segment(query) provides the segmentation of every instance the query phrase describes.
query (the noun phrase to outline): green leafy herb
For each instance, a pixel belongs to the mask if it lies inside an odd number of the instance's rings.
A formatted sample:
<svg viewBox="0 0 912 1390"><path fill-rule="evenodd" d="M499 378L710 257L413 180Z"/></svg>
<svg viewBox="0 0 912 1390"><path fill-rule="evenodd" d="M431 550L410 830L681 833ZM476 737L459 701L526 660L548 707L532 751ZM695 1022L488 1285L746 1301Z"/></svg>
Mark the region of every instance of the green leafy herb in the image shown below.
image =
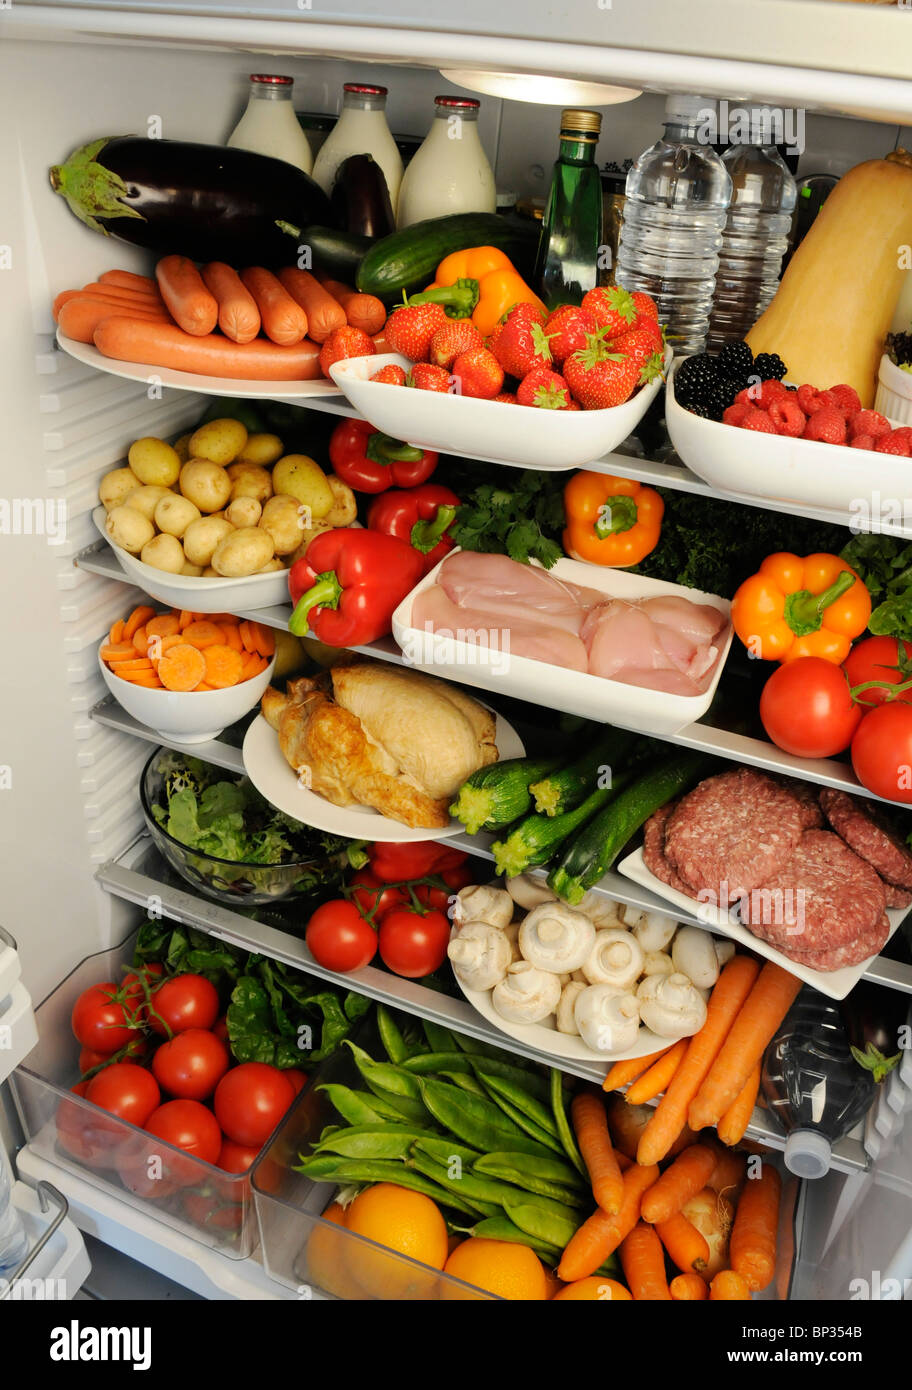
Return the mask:
<svg viewBox="0 0 912 1390"><path fill-rule="evenodd" d="M482 480L468 492L463 488L464 499L450 528L450 535L461 548L476 552L505 554L521 564L536 559L546 568L551 568L563 554L559 539L564 525L563 488L567 479L562 475L526 470L520 472L506 468L497 470L497 481L490 482L492 471L489 465Z"/></svg>
<svg viewBox="0 0 912 1390"><path fill-rule="evenodd" d="M854 536L841 552L841 557L857 571L869 590L872 600L881 600L872 613L868 624L870 632L876 635L892 636L900 640L912 640L912 543L903 538L877 533L866 533Z"/></svg>

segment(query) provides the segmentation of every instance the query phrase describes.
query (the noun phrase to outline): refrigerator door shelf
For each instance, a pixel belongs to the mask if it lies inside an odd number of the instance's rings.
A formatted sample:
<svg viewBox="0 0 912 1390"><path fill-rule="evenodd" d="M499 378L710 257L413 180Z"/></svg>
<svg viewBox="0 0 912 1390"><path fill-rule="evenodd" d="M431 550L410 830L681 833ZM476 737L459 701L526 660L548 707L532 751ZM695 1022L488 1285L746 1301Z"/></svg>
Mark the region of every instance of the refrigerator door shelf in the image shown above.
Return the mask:
<svg viewBox="0 0 912 1390"><path fill-rule="evenodd" d="M31 997L22 984L17 981L12 987L5 999L0 998L0 1083L6 1080L37 1043L38 1035Z"/></svg>
<svg viewBox="0 0 912 1390"><path fill-rule="evenodd" d="M34 1256L20 1279L13 1279L7 1283L0 1279L0 1301L16 1302L21 1299L72 1300L90 1273L91 1265L84 1241L73 1221L65 1214L53 1230L60 1208L54 1204L53 1194L48 1194L47 1210L43 1210L39 1191L19 1180L13 1185L12 1200L21 1216L30 1240L30 1251ZM35 1247L46 1236L43 1247L34 1255Z"/></svg>
<svg viewBox="0 0 912 1390"><path fill-rule="evenodd" d="M17 951L15 940L0 926L0 1001L6 999L21 976L21 963Z"/></svg>

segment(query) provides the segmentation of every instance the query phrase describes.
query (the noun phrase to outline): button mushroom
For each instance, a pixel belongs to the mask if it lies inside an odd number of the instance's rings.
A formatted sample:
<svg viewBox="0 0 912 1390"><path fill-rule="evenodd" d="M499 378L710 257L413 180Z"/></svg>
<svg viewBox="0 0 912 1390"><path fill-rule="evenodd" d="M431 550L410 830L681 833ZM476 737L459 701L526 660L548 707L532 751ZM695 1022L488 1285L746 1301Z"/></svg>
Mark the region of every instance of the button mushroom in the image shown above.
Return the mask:
<svg viewBox="0 0 912 1390"><path fill-rule="evenodd" d="M624 929L605 929L596 933L592 948L582 965L583 972L590 984L609 984L620 990L629 990L642 973L644 960L644 951L632 933Z"/></svg>
<svg viewBox="0 0 912 1390"><path fill-rule="evenodd" d="M719 963L720 969L735 955L736 950L735 943L727 939L713 938L713 945Z"/></svg>
<svg viewBox="0 0 912 1390"><path fill-rule="evenodd" d="M642 980L637 990L641 1018L644 1024L660 1037L678 1038L692 1035L701 1029L706 1019L706 1005L699 991L685 975L677 972L668 975L649 975Z"/></svg>
<svg viewBox="0 0 912 1390"><path fill-rule="evenodd" d="M506 878L505 883L506 890L516 904L530 911L546 902L553 902L557 900L556 896L548 886L544 878L535 877L530 874L526 873Z"/></svg>
<svg viewBox="0 0 912 1390"><path fill-rule="evenodd" d="M511 950L511 962L521 960L522 956L518 941L520 926L520 922L513 922L502 929L502 935L508 940Z"/></svg>
<svg viewBox="0 0 912 1390"><path fill-rule="evenodd" d="M574 1007L575 1022L582 1038L593 1050L604 1053L625 1051L635 1044L639 1030L640 1016L638 1000L632 992L619 990L608 984L594 984L584 989L577 995Z"/></svg>
<svg viewBox="0 0 912 1390"><path fill-rule="evenodd" d="M458 927L472 921L484 921L496 928L506 927L512 921L514 906L513 900L507 892L502 889L488 885L471 885L460 890L453 906L453 919Z"/></svg>
<svg viewBox="0 0 912 1390"><path fill-rule="evenodd" d="M511 942L503 931L486 922L474 921L463 926L449 943L447 953L459 982L468 990L490 990L502 980L513 959Z"/></svg>
<svg viewBox="0 0 912 1390"><path fill-rule="evenodd" d="M561 994L561 986L557 975L537 968L528 961L519 961L509 967L504 978L494 987L491 998L494 1008L506 1020L519 1023L533 1023L540 1022L556 1010Z"/></svg>
<svg viewBox="0 0 912 1390"><path fill-rule="evenodd" d="M572 981L564 985L556 1013L556 1022L557 1030L568 1035L579 1035L579 1029L575 1020L575 1006L576 1000L580 993L588 987L586 984Z"/></svg>
<svg viewBox="0 0 912 1390"><path fill-rule="evenodd" d="M587 915L597 928L621 927L625 925L623 915L624 905L594 890L589 890L575 909Z"/></svg>
<svg viewBox="0 0 912 1390"><path fill-rule="evenodd" d="M678 926L676 920L664 914L656 912L644 914L633 928L634 934L645 952L664 951L668 946L674 936Z"/></svg>
<svg viewBox="0 0 912 1390"><path fill-rule="evenodd" d="M555 973L570 973L584 964L596 940L595 928L587 916L558 902L541 904L527 915L520 926L519 945L523 957L538 969Z"/></svg>
<svg viewBox="0 0 912 1390"><path fill-rule="evenodd" d="M674 967L671 956L667 952L653 951L645 954L642 974L646 976L655 974L664 975L673 973Z"/></svg>
<svg viewBox="0 0 912 1390"><path fill-rule="evenodd" d="M711 988L718 978L720 967L712 936L706 931L696 927L683 926L676 932L672 945L671 952L674 969L684 975L699 989Z"/></svg>

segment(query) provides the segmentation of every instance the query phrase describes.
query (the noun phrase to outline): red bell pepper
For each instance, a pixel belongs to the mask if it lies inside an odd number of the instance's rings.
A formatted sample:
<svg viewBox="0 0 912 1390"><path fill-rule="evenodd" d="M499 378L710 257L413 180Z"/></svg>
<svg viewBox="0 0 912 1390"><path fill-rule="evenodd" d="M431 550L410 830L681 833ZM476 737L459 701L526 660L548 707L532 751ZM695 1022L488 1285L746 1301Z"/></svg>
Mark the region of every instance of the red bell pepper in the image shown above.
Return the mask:
<svg viewBox="0 0 912 1390"><path fill-rule="evenodd" d="M465 851L457 850L433 841L415 841L399 843L379 842L366 846L372 872L383 882L400 882L414 879L456 868L464 862L467 856Z"/></svg>
<svg viewBox="0 0 912 1390"><path fill-rule="evenodd" d="M446 533L461 501L452 491L442 485L430 483L407 490L390 490L374 499L368 511L368 528L388 534L407 542L423 557L423 573L428 573L454 546L454 542Z"/></svg>
<svg viewBox="0 0 912 1390"><path fill-rule="evenodd" d="M390 633L392 612L422 577L422 556L406 543L394 537L366 529L337 528L317 536L308 547L306 556L295 562L289 570L289 593L294 606L288 629L298 637L309 632L320 641L335 647L360 646Z"/></svg>
<svg viewBox="0 0 912 1390"><path fill-rule="evenodd" d="M329 455L336 475L356 492L379 493L392 487L409 488L424 483L434 472L438 459L437 453L408 445L377 430L368 421L345 419L338 424L330 437Z"/></svg>

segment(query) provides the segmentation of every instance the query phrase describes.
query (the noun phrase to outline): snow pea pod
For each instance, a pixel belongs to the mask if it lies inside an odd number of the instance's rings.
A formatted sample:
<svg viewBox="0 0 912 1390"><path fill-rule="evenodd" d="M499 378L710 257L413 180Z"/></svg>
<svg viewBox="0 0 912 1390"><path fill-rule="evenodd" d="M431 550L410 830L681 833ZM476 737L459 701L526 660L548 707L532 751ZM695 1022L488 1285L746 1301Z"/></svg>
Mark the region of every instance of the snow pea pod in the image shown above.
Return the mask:
<svg viewBox="0 0 912 1390"><path fill-rule="evenodd" d="M367 1093L357 1091L337 1083L326 1083L317 1087L317 1090L325 1091L335 1110L350 1124L356 1125L374 1123L384 1118L378 1105L373 1105L374 1098Z"/></svg>
<svg viewBox="0 0 912 1390"><path fill-rule="evenodd" d="M409 1057L409 1049L403 1036L390 1011L383 1004L378 1004L376 1011L376 1019L381 1042L392 1064L401 1064Z"/></svg>
<svg viewBox="0 0 912 1390"><path fill-rule="evenodd" d="M482 1156L474 1165L474 1172L484 1173L541 1196L551 1198L565 1205L580 1208L591 1207L591 1197L587 1197L580 1189L573 1190L547 1176L535 1167L539 1161L529 1158L529 1167L522 1160L524 1156L500 1154ZM567 1171L573 1173L569 1166Z"/></svg>
<svg viewBox="0 0 912 1390"><path fill-rule="evenodd" d="M487 1098L487 1093L474 1076L463 1072L444 1070L438 1074L462 1090L479 1097Z"/></svg>
<svg viewBox="0 0 912 1390"><path fill-rule="evenodd" d="M372 1126L355 1126L332 1134L315 1145L315 1151L321 1153L333 1153L357 1159L405 1159L415 1141L428 1131L416 1126L387 1124Z"/></svg>
<svg viewBox="0 0 912 1390"><path fill-rule="evenodd" d="M472 1065L467 1056L459 1051L453 1052L433 1052L417 1055L410 1058L403 1063L404 1068L409 1071L420 1074L430 1073L435 1074L445 1070L472 1075Z"/></svg>
<svg viewBox="0 0 912 1390"><path fill-rule="evenodd" d="M505 1200L503 1204L506 1215L523 1231L537 1239L557 1245L563 1250L582 1223L582 1217L566 1206L543 1197L532 1198L523 1192Z"/></svg>
<svg viewBox="0 0 912 1390"><path fill-rule="evenodd" d="M533 1250L547 1265L556 1266L560 1259L562 1252L562 1247L532 1238L505 1215L500 1215L485 1220L476 1224L471 1230L471 1235L482 1238L505 1241L525 1245Z"/></svg>
<svg viewBox="0 0 912 1390"><path fill-rule="evenodd" d="M562 1073L553 1067L550 1072L550 1097L552 1110L558 1134L565 1153L579 1174L588 1181L588 1174L573 1133L572 1127L566 1113L564 1102Z"/></svg>
<svg viewBox="0 0 912 1390"><path fill-rule="evenodd" d="M448 1193L454 1195L475 1208L483 1216L493 1216L502 1212L502 1202L486 1190L497 1185L486 1183L484 1179L472 1179L471 1174L465 1172L461 1178L451 1177L447 1167L425 1154L416 1151L413 1156L407 1160L407 1166L413 1168L441 1186Z"/></svg>
<svg viewBox="0 0 912 1390"><path fill-rule="evenodd" d="M477 1215L476 1210L457 1194L452 1194L422 1174L398 1161L370 1160L358 1160L327 1154L309 1158L296 1167L297 1171L314 1181L331 1182L339 1186L387 1182L423 1193L436 1202L471 1216Z"/></svg>
<svg viewBox="0 0 912 1390"><path fill-rule="evenodd" d="M528 1117L525 1111L512 1103L492 1088L488 1090L489 1096L499 1109L525 1133L545 1148L555 1153L563 1154L563 1149L559 1140Z"/></svg>
<svg viewBox="0 0 912 1390"><path fill-rule="evenodd" d="M458 1159L466 1167L473 1167L481 1155L475 1150L459 1143L451 1138L434 1135L423 1135L415 1140L413 1147L427 1154L448 1168L454 1159Z"/></svg>
<svg viewBox="0 0 912 1390"><path fill-rule="evenodd" d="M422 1027L429 1046L432 1052L446 1052L458 1050L457 1041L453 1033L445 1027L426 1019L421 1019Z"/></svg>
<svg viewBox="0 0 912 1390"><path fill-rule="evenodd" d="M527 1091L509 1079L491 1072L486 1067L478 1071L479 1078L485 1086L495 1097L502 1098L515 1107L522 1110L536 1126L558 1138L557 1128L551 1111Z"/></svg>
<svg viewBox="0 0 912 1390"><path fill-rule="evenodd" d="M477 1075L483 1072L491 1076L503 1078L543 1102L548 1099L548 1085L544 1078L532 1071L527 1071L513 1063L495 1057L475 1058L470 1058L473 1069Z"/></svg>
<svg viewBox="0 0 912 1390"><path fill-rule="evenodd" d="M482 1057L500 1058L502 1054L501 1050L480 1040L454 1033L453 1036L458 1047L465 1053Z"/></svg>
<svg viewBox="0 0 912 1390"><path fill-rule="evenodd" d="M344 1039L345 1043L351 1050L361 1074L370 1087L372 1081L384 1091L395 1096L411 1099L420 1099L420 1093L417 1081L399 1065L389 1062L378 1062L371 1058L367 1052L349 1039Z"/></svg>
<svg viewBox="0 0 912 1390"><path fill-rule="evenodd" d="M425 1106L436 1120L465 1143L484 1152L497 1151L515 1151L539 1154L546 1153L542 1146L529 1138L489 1100L461 1091L458 1087L434 1078L421 1078L419 1083Z"/></svg>

